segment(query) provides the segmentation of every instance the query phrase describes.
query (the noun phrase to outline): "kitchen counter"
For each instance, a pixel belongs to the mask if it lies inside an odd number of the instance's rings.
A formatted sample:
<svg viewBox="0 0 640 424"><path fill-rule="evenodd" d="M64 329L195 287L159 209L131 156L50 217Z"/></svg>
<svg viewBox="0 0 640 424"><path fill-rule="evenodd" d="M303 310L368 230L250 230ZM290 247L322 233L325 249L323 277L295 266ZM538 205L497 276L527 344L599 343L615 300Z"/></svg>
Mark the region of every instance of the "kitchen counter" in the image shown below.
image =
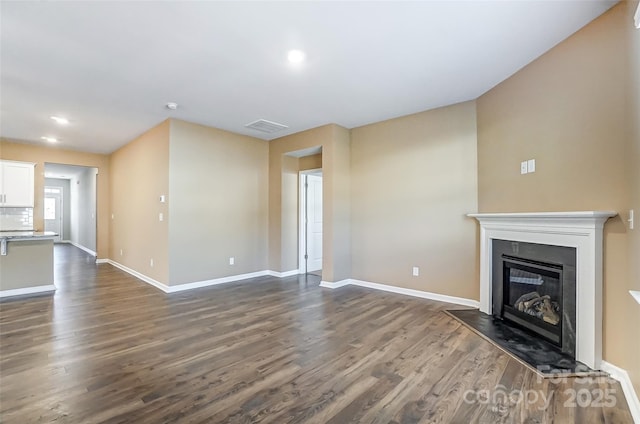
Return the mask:
<svg viewBox="0 0 640 424"><path fill-rule="evenodd" d="M54 291L53 258L53 239L58 235L54 232L24 231L0 231L0 297L6 297Z"/></svg>
<svg viewBox="0 0 640 424"><path fill-rule="evenodd" d="M21 239L44 238L53 238L59 235L55 232L49 231L28 231L20 230L18 231L0 231L0 238L12 239Z"/></svg>
<svg viewBox="0 0 640 424"><path fill-rule="evenodd" d="M22 241L38 239L52 239L58 236L58 234L54 232L50 231L46 231L42 232L38 231L0 231L0 255L5 256L7 253L7 241Z"/></svg>

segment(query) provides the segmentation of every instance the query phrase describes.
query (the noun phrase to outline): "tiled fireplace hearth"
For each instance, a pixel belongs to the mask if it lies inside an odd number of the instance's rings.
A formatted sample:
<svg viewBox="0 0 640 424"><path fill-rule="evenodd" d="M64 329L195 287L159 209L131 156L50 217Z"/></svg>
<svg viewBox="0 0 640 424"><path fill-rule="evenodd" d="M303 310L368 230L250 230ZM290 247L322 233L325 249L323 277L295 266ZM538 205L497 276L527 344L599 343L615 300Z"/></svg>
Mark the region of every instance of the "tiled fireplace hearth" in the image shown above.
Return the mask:
<svg viewBox="0 0 640 424"><path fill-rule="evenodd" d="M572 290L568 295L575 296L575 359L594 369L600 369L602 354L602 300L603 226L607 219L617 214L610 211L580 211L582 212L532 213L485 213L467 215L478 220L481 226L480 243L481 252L480 265L480 311L490 315L495 313L496 304L494 295L495 281L493 268L497 262L494 257L494 241L501 241L575 248L575 295ZM554 322L557 317L547 316L545 320ZM524 278L532 277L523 271ZM513 271L517 277L521 271ZM521 266L525 270L529 270L527 266ZM495 272L504 272L500 269Z"/></svg>

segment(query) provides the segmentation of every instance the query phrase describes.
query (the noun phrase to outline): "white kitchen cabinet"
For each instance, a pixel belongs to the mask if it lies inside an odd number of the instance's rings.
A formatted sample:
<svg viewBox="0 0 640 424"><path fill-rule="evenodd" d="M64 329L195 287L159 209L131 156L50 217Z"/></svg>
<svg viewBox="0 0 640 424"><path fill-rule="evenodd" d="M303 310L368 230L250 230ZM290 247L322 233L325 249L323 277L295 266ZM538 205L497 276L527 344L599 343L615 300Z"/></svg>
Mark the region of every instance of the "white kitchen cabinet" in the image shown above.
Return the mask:
<svg viewBox="0 0 640 424"><path fill-rule="evenodd" d="M34 207L34 172L35 164L31 163L11 161L0 161L0 206L5 207Z"/></svg>

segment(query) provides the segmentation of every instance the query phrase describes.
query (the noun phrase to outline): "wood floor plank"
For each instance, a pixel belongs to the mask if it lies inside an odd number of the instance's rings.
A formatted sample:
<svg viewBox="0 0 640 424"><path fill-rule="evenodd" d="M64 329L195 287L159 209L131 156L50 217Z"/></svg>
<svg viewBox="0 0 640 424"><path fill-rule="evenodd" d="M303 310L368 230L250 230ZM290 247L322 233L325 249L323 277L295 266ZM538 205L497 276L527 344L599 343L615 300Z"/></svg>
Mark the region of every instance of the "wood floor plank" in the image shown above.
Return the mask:
<svg viewBox="0 0 640 424"><path fill-rule="evenodd" d="M316 423L320 424L367 423L632 423L620 385L609 378L544 380L444 313L449 304L356 287L333 290L319 288L319 276L279 278L265 277L168 295L107 264L96 265L88 254L70 245L55 245L55 295L0 300L0 422L8 424L53 423L81 424L92 423ZM609 404L572 405L572 394L582 390L582 396L609 393Z"/></svg>

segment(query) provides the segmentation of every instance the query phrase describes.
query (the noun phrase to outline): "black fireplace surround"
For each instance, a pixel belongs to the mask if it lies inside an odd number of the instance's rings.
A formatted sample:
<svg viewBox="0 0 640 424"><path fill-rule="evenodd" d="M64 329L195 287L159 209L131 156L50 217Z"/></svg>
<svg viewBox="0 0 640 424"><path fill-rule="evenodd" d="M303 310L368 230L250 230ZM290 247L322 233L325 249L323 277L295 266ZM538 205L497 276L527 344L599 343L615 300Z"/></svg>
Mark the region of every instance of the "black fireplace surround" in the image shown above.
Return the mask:
<svg viewBox="0 0 640 424"><path fill-rule="evenodd" d="M563 352L575 359L576 334L576 248L492 239L492 305L493 315L528 331L532 337L541 338L550 342Z"/></svg>

